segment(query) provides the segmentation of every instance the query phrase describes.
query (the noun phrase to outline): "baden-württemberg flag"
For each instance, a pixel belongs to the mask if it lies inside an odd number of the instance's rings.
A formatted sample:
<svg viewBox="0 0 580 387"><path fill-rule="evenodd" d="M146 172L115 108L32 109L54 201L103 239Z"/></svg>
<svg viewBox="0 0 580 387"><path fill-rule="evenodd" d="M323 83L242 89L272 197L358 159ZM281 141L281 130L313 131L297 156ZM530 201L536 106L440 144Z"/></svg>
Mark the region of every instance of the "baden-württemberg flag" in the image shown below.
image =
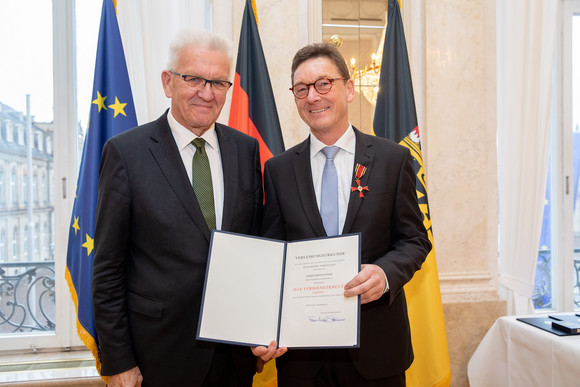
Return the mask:
<svg viewBox="0 0 580 387"><path fill-rule="evenodd" d="M388 22L384 45L378 94L373 126L375 135L391 139L410 149L417 177L416 186L419 206L424 216L424 223L433 246L433 239L422 156L407 50L399 6L396 0L388 0ZM449 386L451 376L448 350L434 246L421 268L405 287L415 360L407 372L407 386L419 387L432 386Z"/></svg>
<svg viewBox="0 0 580 387"><path fill-rule="evenodd" d="M97 351L97 338L94 321L91 294L91 281L94 252L94 227L96 210L99 167L103 145L111 137L137 125L136 117L126 64L119 30L113 0L104 0L102 10L97 52L92 100L89 119L89 126L85 140L69 233L66 270L65 274L77 312L77 331L82 341L91 351L96 358L97 369L100 373L100 363Z"/></svg>

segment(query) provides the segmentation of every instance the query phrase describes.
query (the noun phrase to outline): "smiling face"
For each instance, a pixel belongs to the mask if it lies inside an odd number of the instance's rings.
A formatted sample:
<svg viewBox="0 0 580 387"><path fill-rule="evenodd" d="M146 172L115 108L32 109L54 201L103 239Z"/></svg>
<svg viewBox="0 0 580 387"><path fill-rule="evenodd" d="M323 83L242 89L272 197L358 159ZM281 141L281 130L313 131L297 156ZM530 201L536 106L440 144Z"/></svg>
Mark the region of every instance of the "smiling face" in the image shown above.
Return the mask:
<svg viewBox="0 0 580 387"><path fill-rule="evenodd" d="M190 86L179 76L164 70L162 74L162 82L165 94L171 101L171 111L176 120L182 125L199 136L209 128L217 120L226 100L227 90L223 92L217 92L208 84L198 90ZM185 46L180 52L174 69L170 69L181 74L194 75L211 80L229 80L230 62L228 56L223 52L191 46Z"/></svg>
<svg viewBox="0 0 580 387"><path fill-rule="evenodd" d="M330 91L325 94L319 94L313 87L309 87L308 96L301 99L295 97L295 101L300 117L310 128L313 135L326 144L331 145L343 135L349 125L348 116L348 104L354 100L354 83L352 79L346 81L341 79L334 82ZM303 83L310 84L322 78L341 78L341 74L335 64L329 59L325 57L316 57L305 61L298 66L294 74L293 84Z"/></svg>

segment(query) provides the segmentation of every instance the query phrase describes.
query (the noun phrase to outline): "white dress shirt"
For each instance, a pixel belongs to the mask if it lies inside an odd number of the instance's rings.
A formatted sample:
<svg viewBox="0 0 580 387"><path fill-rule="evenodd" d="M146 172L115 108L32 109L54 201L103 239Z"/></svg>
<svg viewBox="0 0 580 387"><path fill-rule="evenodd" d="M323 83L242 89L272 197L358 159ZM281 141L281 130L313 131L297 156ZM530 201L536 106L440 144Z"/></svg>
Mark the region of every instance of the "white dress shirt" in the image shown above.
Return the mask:
<svg viewBox="0 0 580 387"><path fill-rule="evenodd" d="M209 161L211 173L214 197L216 221L216 229L220 230L222 223L224 195L224 186L223 171L218 139L215 130L215 124L200 136L206 141L205 148ZM167 116L169 125L176 143L189 178L190 184L192 184L192 162L196 149L191 143L197 136L175 120L170 109L170 111Z"/></svg>
<svg viewBox="0 0 580 387"><path fill-rule="evenodd" d="M341 234L344 226L351 189L351 181L354 169L354 161L356 145L356 138L351 124L348 129L334 145L340 148L334 159L334 163L336 167L338 180L338 226L339 234ZM326 156L320 151L327 145L318 140L314 135L310 134L310 153L313 182L318 208L320 209L322 174L326 160Z"/></svg>
<svg viewBox="0 0 580 387"><path fill-rule="evenodd" d="M338 216L339 233L342 234L344 226L349 199L352 191L351 186L352 179L354 172L354 163L356 147L356 138L351 123L349 127L343 135L338 139L334 145L340 148L334 159L334 163L337 169L338 183L338 190L339 212ZM318 208L320 209L322 174L326 160L326 156L320 151L327 145L318 140L311 132L310 137L310 148L311 166L313 182ZM383 293L389 290L388 278L384 272L386 284Z"/></svg>

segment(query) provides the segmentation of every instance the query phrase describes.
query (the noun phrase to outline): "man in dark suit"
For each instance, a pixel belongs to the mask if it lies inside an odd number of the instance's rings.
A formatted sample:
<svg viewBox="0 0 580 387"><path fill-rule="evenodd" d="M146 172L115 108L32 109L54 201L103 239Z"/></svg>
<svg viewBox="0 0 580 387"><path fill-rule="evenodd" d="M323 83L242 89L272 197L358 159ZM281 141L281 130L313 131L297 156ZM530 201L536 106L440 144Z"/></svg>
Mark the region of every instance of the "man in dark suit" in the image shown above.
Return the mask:
<svg viewBox="0 0 580 387"><path fill-rule="evenodd" d="M157 120L130 130L109 140L104 148L101 163L96 227L93 290L94 313L103 375L109 375L109 386L179 386L251 386L257 359L249 348L195 341L210 238L212 228L257 235L262 214L262 184L258 141L228 127L215 122L224 104L229 86L231 56L228 42L207 31L183 31L171 47L168 68L161 73L165 95L171 99L171 108ZM258 347L255 353L268 359L273 356L274 348Z"/></svg>
<svg viewBox="0 0 580 387"><path fill-rule="evenodd" d="M265 163L264 179L266 200L262 235L274 238L292 240L360 232L362 268L358 275L345 285L345 297L361 296L360 349L290 350L277 361L279 386L405 386L405 371L413 361L409 324L403 287L420 268L429 250L430 245L418 206L415 188L416 179L409 150L393 142L361 133L348 122L348 105L354 98L354 84L344 60L336 48L329 44L312 44L299 50L292 63L292 87L298 112L311 131L310 138ZM328 189L334 186L333 210L328 210ZM335 180L326 180L326 168L334 169Z"/></svg>

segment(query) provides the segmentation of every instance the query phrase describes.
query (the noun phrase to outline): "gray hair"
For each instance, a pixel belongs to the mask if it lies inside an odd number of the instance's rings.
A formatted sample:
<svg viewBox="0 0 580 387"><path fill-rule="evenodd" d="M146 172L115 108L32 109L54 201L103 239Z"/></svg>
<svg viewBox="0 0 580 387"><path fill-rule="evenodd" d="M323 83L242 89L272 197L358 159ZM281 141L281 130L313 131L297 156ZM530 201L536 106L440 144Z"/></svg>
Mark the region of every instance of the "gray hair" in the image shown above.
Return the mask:
<svg viewBox="0 0 580 387"><path fill-rule="evenodd" d="M232 53L232 43L227 39L217 34L207 30L197 29L198 30L188 29L181 29L176 35L169 47L169 55L166 69L176 71L175 67L182 49L191 46L196 46L224 53L227 56L231 66L233 60Z"/></svg>

